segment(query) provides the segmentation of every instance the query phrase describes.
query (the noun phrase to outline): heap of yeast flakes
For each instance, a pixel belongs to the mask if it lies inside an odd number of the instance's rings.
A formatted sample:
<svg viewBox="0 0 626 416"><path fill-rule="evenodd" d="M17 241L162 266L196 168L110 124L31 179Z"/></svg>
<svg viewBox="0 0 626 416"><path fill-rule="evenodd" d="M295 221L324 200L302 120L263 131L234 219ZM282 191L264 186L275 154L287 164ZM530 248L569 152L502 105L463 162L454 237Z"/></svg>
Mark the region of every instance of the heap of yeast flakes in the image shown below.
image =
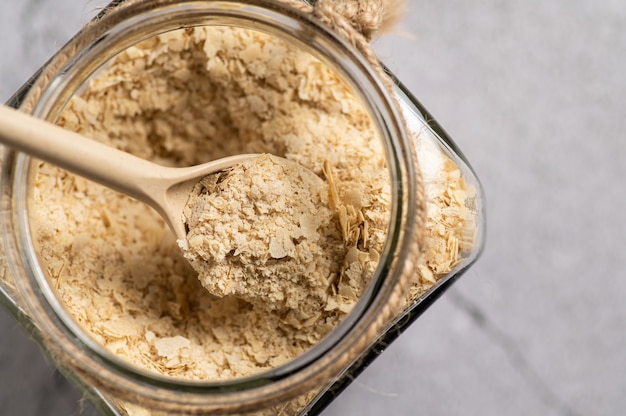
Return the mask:
<svg viewBox="0 0 626 416"><path fill-rule="evenodd" d="M268 35L244 29L217 27L179 30L152 38L121 53L69 102L58 122L61 126L166 166L187 166L239 153L268 153L291 160L324 179L328 207L318 206L319 214L333 218L335 229L317 229L323 239L336 246L325 272L308 283L318 291L308 309L271 310L232 295L221 297L210 294L203 286L165 224L154 211L138 202L44 163L38 167L31 205L33 229L42 262L61 302L87 333L115 354L142 368L190 380L221 380L250 375L282 364L307 350L332 330L349 312L369 282L379 260L389 220L390 198L389 176L382 147L366 111L339 78L314 57ZM287 254L292 248L286 240L273 242L269 253Z"/></svg>
<svg viewBox="0 0 626 416"><path fill-rule="evenodd" d="M328 186L321 178L294 162L268 155L264 155L247 161L228 170L206 177L196 185L184 211L185 222L188 228L187 239L179 241L186 257L197 272L204 287L217 296L235 296L250 302L259 308L291 314L298 320L317 319L326 302L332 282L339 277L346 251L335 215L328 202Z"/></svg>

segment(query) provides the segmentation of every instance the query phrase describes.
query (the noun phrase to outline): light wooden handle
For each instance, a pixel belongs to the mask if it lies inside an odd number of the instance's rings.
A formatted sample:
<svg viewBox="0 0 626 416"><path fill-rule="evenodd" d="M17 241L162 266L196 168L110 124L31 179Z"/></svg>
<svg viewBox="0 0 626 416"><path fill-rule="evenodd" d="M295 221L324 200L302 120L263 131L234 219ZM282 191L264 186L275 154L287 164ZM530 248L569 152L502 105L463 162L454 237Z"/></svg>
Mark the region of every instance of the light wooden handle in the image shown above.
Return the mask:
<svg viewBox="0 0 626 416"><path fill-rule="evenodd" d="M145 178L152 176L161 167L150 162L47 122L5 106L0 106L0 142L14 149L28 154L111 188L144 201L146 195L142 188Z"/></svg>

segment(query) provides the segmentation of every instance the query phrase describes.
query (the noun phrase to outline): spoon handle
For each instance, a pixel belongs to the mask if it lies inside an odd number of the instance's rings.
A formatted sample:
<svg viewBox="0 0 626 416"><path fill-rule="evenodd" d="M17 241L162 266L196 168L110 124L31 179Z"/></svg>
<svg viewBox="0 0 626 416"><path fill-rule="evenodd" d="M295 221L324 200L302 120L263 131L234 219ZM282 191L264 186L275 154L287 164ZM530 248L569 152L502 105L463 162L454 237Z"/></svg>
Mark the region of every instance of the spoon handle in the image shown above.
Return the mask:
<svg viewBox="0 0 626 416"><path fill-rule="evenodd" d="M154 177L161 167L153 163L57 126L53 124L18 111L6 106L0 106L0 142L12 148L26 153L108 187L142 200L146 200L146 193L142 186L147 180Z"/></svg>

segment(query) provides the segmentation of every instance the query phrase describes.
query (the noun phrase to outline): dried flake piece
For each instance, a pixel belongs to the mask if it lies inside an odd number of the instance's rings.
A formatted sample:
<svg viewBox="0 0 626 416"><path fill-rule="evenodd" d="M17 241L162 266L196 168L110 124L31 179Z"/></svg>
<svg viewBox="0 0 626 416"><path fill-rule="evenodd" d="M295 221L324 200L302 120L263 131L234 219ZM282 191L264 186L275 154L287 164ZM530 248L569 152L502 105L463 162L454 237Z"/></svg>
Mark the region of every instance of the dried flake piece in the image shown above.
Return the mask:
<svg viewBox="0 0 626 416"><path fill-rule="evenodd" d="M183 349L189 348L191 343L190 340L184 337L177 335L178 336L170 337L160 338L153 341L155 347L158 355L166 358L171 359L175 358L181 355Z"/></svg>
<svg viewBox="0 0 626 416"><path fill-rule="evenodd" d="M119 338L138 335L137 332L137 328L131 320L120 318L122 317L117 317L113 320L102 324L102 333L108 337L115 338Z"/></svg>

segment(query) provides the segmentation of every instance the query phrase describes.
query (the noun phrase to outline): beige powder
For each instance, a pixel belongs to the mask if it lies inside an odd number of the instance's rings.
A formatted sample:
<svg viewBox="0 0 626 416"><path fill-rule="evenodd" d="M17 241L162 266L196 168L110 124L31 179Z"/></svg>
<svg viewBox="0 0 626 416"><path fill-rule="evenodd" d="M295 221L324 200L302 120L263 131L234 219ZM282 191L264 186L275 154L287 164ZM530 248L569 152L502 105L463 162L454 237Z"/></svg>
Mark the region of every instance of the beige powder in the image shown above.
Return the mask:
<svg viewBox="0 0 626 416"><path fill-rule="evenodd" d="M62 303L86 332L112 352L138 366L165 375L192 380L221 380L249 375L280 365L305 351L330 332L351 309L367 285L378 262L389 221L391 193L384 152L367 114L346 86L321 63L309 55L261 33L234 28L197 28L172 32L147 41L120 54L110 66L93 79L81 95L71 99L58 124L137 155L169 166L186 166L238 153L267 153L286 158L314 172L323 182L307 189L324 188L314 206L323 218L332 218L333 229L326 220L304 226L315 250L331 247L322 263L308 263L312 267L326 270L314 279L302 272L295 279L311 292L311 308L296 314L287 295L290 285L267 289L268 304L237 298L253 288L241 290L230 284L214 290L222 298L207 292L160 217L143 204L43 163L38 166L31 208L33 230L41 259ZM458 264L473 244L473 208L468 203L475 191L467 187L459 168L437 149L433 180L427 181L428 213L427 245L411 295L415 299ZM295 230L287 228L287 236L270 236L264 264L273 263L273 255L303 260L288 242ZM220 271L225 262L208 272L219 280L203 279L206 285L228 281ZM214 258L227 257L234 248L221 239ZM232 227L230 220L242 215L243 210L234 210L228 220L214 225ZM255 267L262 263L260 252L250 249L246 255L254 257ZM225 232L234 241L252 234ZM202 230L202 234L220 236L223 230ZM243 255L237 263L227 260L244 272ZM238 188L225 186L220 192L231 192ZM244 177L227 174L225 180ZM208 242L201 236L200 248ZM243 282L243 273L234 282ZM226 194L222 201L232 201Z"/></svg>

